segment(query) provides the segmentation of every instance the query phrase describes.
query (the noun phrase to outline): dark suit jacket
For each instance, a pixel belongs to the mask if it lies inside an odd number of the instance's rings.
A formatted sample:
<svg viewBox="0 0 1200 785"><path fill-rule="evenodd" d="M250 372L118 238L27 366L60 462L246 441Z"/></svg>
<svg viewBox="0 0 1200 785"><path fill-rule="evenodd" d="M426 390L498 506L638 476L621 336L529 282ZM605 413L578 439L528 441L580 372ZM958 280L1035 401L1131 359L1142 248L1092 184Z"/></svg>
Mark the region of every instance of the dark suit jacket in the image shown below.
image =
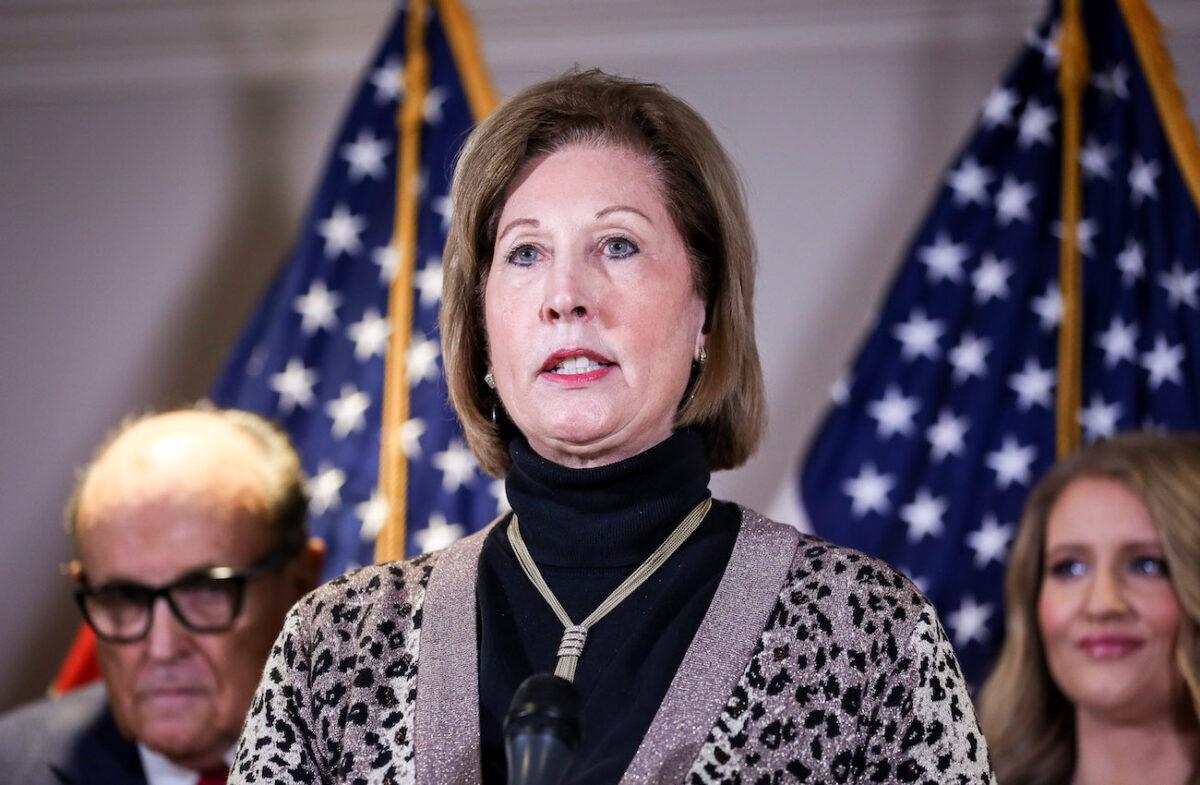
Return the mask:
<svg viewBox="0 0 1200 785"><path fill-rule="evenodd" d="M43 700L17 709L0 718L0 785L146 785L135 743L121 736L115 722L102 684L70 692L64 697Z"/></svg>

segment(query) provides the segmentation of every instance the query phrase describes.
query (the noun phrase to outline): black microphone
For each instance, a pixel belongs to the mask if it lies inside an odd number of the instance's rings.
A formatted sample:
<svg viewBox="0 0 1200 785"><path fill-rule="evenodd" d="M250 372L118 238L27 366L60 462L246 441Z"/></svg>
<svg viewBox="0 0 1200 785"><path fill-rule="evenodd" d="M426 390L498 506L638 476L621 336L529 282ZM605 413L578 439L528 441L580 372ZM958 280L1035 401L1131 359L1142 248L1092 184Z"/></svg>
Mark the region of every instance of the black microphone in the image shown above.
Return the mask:
<svg viewBox="0 0 1200 785"><path fill-rule="evenodd" d="M579 697L573 683L557 676L543 673L530 676L517 689L504 722L504 729L508 785L556 785L561 782L572 759L580 737Z"/></svg>

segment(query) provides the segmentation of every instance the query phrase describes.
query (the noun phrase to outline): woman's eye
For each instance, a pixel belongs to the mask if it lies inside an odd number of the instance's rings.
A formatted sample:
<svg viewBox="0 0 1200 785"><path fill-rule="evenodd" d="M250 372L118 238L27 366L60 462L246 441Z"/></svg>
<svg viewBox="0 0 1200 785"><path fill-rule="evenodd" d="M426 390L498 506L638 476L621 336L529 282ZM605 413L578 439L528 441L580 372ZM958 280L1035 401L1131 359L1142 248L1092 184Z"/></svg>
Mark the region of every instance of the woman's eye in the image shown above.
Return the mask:
<svg viewBox="0 0 1200 785"><path fill-rule="evenodd" d="M1169 576L1169 568L1165 559L1154 557L1137 557L1131 563L1131 569L1135 574L1147 576L1161 577L1165 577Z"/></svg>
<svg viewBox="0 0 1200 785"><path fill-rule="evenodd" d="M1075 559L1061 559L1052 563L1049 567L1049 574L1058 578L1067 578L1078 577L1086 574L1087 567L1082 561Z"/></svg>
<svg viewBox="0 0 1200 785"><path fill-rule="evenodd" d="M614 237L606 240L603 245L603 253L607 256L613 258L625 258L633 255L637 253L639 249L631 240L621 237Z"/></svg>
<svg viewBox="0 0 1200 785"><path fill-rule="evenodd" d="M538 261L540 257L540 253L534 246L528 245L519 245L511 250L508 254L507 261L513 264L525 266L533 264Z"/></svg>

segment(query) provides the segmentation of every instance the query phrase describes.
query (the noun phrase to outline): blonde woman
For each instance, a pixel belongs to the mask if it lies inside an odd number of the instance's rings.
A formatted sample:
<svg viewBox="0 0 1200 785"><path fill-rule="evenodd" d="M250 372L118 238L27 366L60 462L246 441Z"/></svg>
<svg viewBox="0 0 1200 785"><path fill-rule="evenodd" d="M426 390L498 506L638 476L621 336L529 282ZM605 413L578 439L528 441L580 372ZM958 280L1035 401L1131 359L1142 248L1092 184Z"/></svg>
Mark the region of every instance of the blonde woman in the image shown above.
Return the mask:
<svg viewBox="0 0 1200 785"><path fill-rule="evenodd" d="M1060 462L1041 480L1029 499L1009 565L1006 589L1006 639L1000 658L980 697L980 715L1001 785L1101 785L1105 783L1146 783L1180 785L1200 783L1200 680L1200 655L1196 635L1200 604L1200 436L1128 434L1086 448Z"/></svg>

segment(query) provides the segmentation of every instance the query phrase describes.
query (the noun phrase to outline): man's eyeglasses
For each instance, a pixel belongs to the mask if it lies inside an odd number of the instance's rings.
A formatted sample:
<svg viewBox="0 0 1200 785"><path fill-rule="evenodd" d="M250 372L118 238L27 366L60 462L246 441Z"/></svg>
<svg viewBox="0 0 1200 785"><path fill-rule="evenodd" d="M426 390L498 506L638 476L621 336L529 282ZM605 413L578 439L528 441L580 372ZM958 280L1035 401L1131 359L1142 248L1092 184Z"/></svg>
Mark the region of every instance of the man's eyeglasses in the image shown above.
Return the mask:
<svg viewBox="0 0 1200 785"><path fill-rule="evenodd" d="M129 643L142 640L151 628L153 607L159 597L164 597L173 614L185 628L198 633L221 633L231 628L242 609L247 581L285 566L301 548L293 544L274 550L244 570L238 571L228 567L217 567L191 572L163 586L153 587L131 581L116 581L94 587L89 585L85 576L80 576L80 584L75 593L75 598L85 620L101 640L116 643Z"/></svg>

